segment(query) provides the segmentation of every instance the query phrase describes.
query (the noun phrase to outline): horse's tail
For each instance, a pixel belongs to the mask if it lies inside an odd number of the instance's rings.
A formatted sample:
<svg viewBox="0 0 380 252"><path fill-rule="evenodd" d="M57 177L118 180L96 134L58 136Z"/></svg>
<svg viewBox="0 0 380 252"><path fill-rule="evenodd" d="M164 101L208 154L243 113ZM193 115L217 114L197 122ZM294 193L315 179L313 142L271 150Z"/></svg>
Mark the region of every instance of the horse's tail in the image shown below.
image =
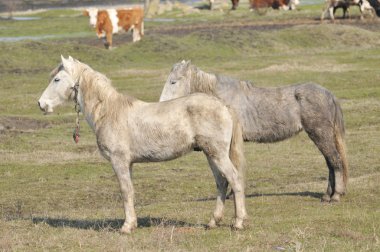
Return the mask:
<svg viewBox="0 0 380 252"><path fill-rule="evenodd" d="M242 128L240 124L239 120L235 112L232 108L228 108L233 120L233 129L231 142L230 147L229 156L231 161L238 171L241 182L245 185L245 164L244 147L244 143L242 134Z"/></svg>
<svg viewBox="0 0 380 252"><path fill-rule="evenodd" d="M334 139L336 147L339 153L343 168L343 179L345 188L348 182L348 164L346 154L345 142L344 140L345 130L343 117L343 113L341 107L335 97L334 98L335 112L334 127L335 139Z"/></svg>

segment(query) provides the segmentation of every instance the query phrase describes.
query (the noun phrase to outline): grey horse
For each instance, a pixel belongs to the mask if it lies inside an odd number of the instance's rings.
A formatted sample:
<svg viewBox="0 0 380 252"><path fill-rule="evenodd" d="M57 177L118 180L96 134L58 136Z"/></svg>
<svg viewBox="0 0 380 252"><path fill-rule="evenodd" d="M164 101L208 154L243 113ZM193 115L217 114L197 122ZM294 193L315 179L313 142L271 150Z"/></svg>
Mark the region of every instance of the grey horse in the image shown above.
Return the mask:
<svg viewBox="0 0 380 252"><path fill-rule="evenodd" d="M245 141L252 141L262 143L268 143L280 141L291 137L304 130L322 153L329 169L329 177L327 190L321 201L339 201L341 195L345 194L348 177L348 168L344 140L345 131L342 110L336 97L328 90L314 83L308 83L275 88L263 88L254 86L251 82L238 80L228 77L204 72L187 60L174 64L161 94L160 102L198 92L206 93L220 98L223 102L236 110L243 129L243 137Z"/></svg>

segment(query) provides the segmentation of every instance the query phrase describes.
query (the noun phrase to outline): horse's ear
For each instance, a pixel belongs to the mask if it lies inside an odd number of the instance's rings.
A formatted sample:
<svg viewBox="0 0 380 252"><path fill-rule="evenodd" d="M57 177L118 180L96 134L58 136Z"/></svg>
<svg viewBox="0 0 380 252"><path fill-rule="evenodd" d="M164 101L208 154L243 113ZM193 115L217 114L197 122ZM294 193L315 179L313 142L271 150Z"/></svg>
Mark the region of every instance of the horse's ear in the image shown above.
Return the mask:
<svg viewBox="0 0 380 252"><path fill-rule="evenodd" d="M83 11L83 15L85 16L89 16L89 12L87 8L86 10Z"/></svg>
<svg viewBox="0 0 380 252"><path fill-rule="evenodd" d="M74 61L74 59L70 56L69 56L68 60L72 61L73 63Z"/></svg>
<svg viewBox="0 0 380 252"><path fill-rule="evenodd" d="M66 59L61 55L62 64L65 70L69 72L70 72L72 67L72 63L73 61L69 59Z"/></svg>
<svg viewBox="0 0 380 252"><path fill-rule="evenodd" d="M62 54L61 57L62 64L64 60L66 60L63 56Z"/></svg>
<svg viewBox="0 0 380 252"><path fill-rule="evenodd" d="M190 59L189 61L183 60L182 60L180 64L187 68L191 63Z"/></svg>

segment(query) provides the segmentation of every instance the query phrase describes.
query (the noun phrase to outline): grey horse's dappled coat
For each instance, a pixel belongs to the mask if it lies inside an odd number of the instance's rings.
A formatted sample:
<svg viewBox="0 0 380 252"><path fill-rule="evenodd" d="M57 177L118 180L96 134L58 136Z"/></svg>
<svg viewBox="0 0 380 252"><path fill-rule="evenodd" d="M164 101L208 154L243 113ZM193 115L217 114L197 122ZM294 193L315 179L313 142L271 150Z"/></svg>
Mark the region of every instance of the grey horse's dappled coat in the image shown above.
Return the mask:
<svg viewBox="0 0 380 252"><path fill-rule="evenodd" d="M325 157L329 170L329 182L327 191L322 200L327 201L339 201L340 195L344 194L348 177L348 171L344 143L344 125L342 111L338 101L330 91L314 83L308 83L275 88L265 88L257 87L248 82L221 75L206 73L189 62L183 61L174 65L161 94L160 101L171 99L192 93L201 92L213 95L223 100L225 104L235 109L239 117L243 130L243 138L247 141L251 141L263 143L277 142L288 138L304 130L316 145Z"/></svg>

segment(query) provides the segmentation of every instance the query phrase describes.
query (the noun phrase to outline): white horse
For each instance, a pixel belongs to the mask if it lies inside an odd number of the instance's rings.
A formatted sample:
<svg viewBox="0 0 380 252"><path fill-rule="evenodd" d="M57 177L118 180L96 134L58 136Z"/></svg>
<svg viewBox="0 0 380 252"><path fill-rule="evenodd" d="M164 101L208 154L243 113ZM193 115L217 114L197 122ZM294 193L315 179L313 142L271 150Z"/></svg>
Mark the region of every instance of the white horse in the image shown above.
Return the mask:
<svg viewBox="0 0 380 252"><path fill-rule="evenodd" d="M222 219L227 187L229 183L234 191L235 215L234 228L243 229L243 221L246 217L244 186L244 166L243 143L241 128L233 112L216 98L202 94L197 94L163 103L147 103L127 95L120 94L112 87L109 79L101 73L95 71L87 65L70 57L66 59L61 56L62 62L52 73L50 83L42 95L38 102L40 109L46 112L52 112L54 107L68 100L76 101L90 126L96 134L97 142L100 151L105 158L110 161L119 181L123 199L126 219L121 229L122 233L130 233L137 225L137 220L134 208L134 191L131 179L132 164L138 162L152 162L169 160L177 158L195 149L202 150L206 156L216 181L218 191L216 207L208 226L215 227Z"/></svg>

